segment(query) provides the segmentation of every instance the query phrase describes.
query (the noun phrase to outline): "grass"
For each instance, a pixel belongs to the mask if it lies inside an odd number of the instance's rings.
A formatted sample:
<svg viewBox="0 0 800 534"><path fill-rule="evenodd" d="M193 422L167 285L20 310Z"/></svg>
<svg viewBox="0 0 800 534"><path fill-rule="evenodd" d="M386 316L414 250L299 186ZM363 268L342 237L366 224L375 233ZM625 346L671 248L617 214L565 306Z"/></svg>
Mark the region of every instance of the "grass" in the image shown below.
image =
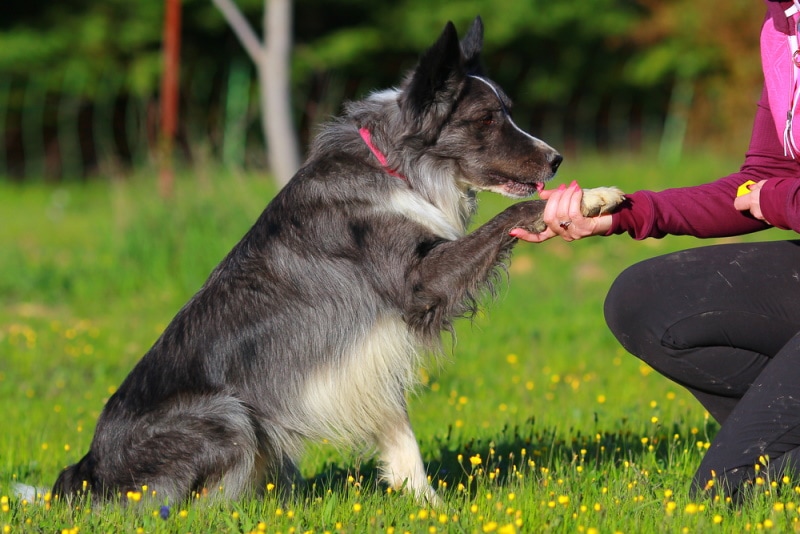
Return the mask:
<svg viewBox="0 0 800 534"><path fill-rule="evenodd" d="M260 501L163 503L143 490L128 506L70 507L58 502L25 502L13 495L15 481L48 488L62 467L79 459L88 447L103 402L219 260L250 226L273 192L262 176L182 176L174 203L158 199L155 181L143 176L134 180L53 187L0 185L0 398L3 414L0 435L0 527L5 532L254 532L664 532L798 530L800 490L786 480L766 481L752 502L738 510L718 501L691 502L686 495L687 484L718 427L691 396L624 352L606 329L602 316L602 300L615 275L632 262L674 250L708 244L688 237L635 242L624 236L518 246L511 265L509 281L475 321L459 321L456 339L445 341L452 359L440 369L422 371L425 387L410 398L411 416L430 475L447 505L433 510L376 484L374 462L315 443L300 467L307 481L285 502L272 490ZM702 182L735 170L738 160L705 156L686 159L679 167L660 167L644 157L588 157L564 165L558 180L578 179L584 186L617 185L627 190L654 189ZM478 219L487 219L509 201L483 194ZM778 239L793 235L775 230L741 239Z"/></svg>

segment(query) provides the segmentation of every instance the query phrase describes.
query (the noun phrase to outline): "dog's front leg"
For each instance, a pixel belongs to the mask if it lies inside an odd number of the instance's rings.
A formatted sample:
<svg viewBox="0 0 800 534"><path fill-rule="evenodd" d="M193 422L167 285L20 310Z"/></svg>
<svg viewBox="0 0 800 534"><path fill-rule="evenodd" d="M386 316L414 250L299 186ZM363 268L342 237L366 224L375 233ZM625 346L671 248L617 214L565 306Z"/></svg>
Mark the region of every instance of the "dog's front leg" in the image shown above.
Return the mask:
<svg viewBox="0 0 800 534"><path fill-rule="evenodd" d="M407 415L403 414L402 418L398 419L377 438L381 463L381 478L391 487L396 490L404 489L411 492L417 501L435 506L441 505L441 500L429 483L418 445Z"/></svg>
<svg viewBox="0 0 800 534"><path fill-rule="evenodd" d="M422 246L418 248L419 259L407 274L406 321L418 333L430 340L437 339L442 329L449 328L451 319L475 309L477 294L483 289L493 270L507 255L517 240L508 234L514 227L523 227L535 232L543 231L542 215L546 202L542 200L533 200L512 205L467 236L453 241L444 241L433 244L428 248Z"/></svg>

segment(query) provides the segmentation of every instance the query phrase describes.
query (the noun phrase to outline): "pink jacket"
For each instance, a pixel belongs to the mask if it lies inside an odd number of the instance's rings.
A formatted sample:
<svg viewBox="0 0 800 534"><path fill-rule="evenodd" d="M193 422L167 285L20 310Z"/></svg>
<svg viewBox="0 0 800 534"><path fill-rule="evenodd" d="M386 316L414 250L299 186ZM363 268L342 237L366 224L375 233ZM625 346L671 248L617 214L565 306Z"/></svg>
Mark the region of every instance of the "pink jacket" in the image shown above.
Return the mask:
<svg viewBox="0 0 800 534"><path fill-rule="evenodd" d="M735 209L733 203L738 187L748 180L758 181L767 180L760 193L761 208L765 218L776 227L800 232L800 154L785 155L782 134L786 121L777 119L786 112L778 109L774 118L770 106L770 96L787 94L776 107L791 100L792 89L777 84L789 85L783 80L791 79L792 65L787 46L786 59L778 63L782 72L765 67L765 87L758 105L750 142L744 162L739 171L711 183L690 187L670 189L658 192L640 191L626 195L627 201L613 216L609 235L627 232L636 239L674 235L690 235L703 238L739 235L769 228L767 224ZM771 39L785 44L787 32L795 33L782 11L793 2L767 2L768 14L762 35L762 53L766 60L765 43ZM800 141L800 109L797 109L793 131L796 139Z"/></svg>

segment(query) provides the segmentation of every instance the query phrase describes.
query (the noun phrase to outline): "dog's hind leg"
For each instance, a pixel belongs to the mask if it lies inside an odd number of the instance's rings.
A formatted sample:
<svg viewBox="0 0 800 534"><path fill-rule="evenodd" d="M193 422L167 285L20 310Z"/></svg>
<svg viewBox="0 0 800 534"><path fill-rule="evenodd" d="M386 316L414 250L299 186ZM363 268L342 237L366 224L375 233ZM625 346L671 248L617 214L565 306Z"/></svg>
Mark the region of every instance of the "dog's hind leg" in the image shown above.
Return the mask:
<svg viewBox="0 0 800 534"><path fill-rule="evenodd" d="M385 428L383 434L378 437L379 454L381 463L381 478L393 488L398 490L403 489L410 491L418 501L437 506L441 504L441 500L429 483L418 445L406 413Z"/></svg>
<svg viewBox="0 0 800 534"><path fill-rule="evenodd" d="M102 426L96 434L91 453L96 460L92 475L93 492L120 493L123 499L128 491L141 491L145 485L148 493L155 492L156 497L178 502L194 494L224 495L227 499L235 499L247 493L256 491L260 473L257 461L259 457L258 428L248 407L236 398L226 395L178 397L169 407L152 412L131 425L130 420L108 416L101 419Z"/></svg>

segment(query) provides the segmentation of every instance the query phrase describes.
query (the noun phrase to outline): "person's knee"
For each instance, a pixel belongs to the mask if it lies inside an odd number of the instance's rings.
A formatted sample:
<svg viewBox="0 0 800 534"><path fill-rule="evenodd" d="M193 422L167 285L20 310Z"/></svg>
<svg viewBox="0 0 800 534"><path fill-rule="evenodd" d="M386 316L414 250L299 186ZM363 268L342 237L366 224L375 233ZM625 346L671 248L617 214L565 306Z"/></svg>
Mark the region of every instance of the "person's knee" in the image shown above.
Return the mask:
<svg viewBox="0 0 800 534"><path fill-rule="evenodd" d="M638 309L642 301L642 290L644 286L642 280L640 263L627 268L615 279L606 296L604 304L604 314L606 322L617 338L620 334L631 330L639 315Z"/></svg>
<svg viewBox="0 0 800 534"><path fill-rule="evenodd" d="M616 279L609 290L604 303L604 314L607 325L618 340L629 352L641 357L641 346L651 343L654 330L653 319L653 310L658 307L658 297L654 291L654 283L652 269L648 262L641 262L633 265L624 270Z"/></svg>

